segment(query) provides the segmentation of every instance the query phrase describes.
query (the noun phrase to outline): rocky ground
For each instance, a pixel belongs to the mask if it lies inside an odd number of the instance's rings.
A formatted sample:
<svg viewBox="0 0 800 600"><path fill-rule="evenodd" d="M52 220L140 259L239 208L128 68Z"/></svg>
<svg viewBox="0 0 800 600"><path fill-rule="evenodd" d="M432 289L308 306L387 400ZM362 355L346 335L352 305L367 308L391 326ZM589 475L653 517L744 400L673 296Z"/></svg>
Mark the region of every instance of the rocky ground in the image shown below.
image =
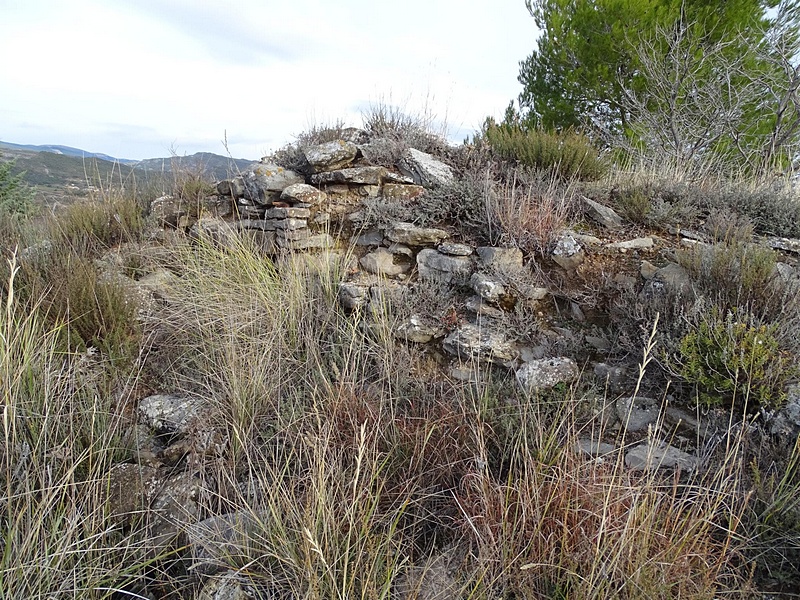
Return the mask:
<svg viewBox="0 0 800 600"><path fill-rule="evenodd" d="M529 397L589 381L596 393L584 397L583 434L577 438L576 451L588 460L618 462L627 470L687 474L713 468L713 450L731 434L728 409L700 410L681 392L640 366L648 357L614 330L615 312L653 303L658 297L696 299L697 276L678 260L678 253L715 243L714 234L703 227L635 228L611 207L582 195L574 224L557 232L546 253L535 255L512 246L475 241L457 222L425 227L408 221L381 221L369 213L378 201L413 206L430 190L451 184L458 173L440 158L408 148L394 167L368 164L369 140L361 130L346 130L339 140L304 148L305 172L291 170L265 159L235 177L216 183L216 194L203 199L200 211L174 196L154 199L151 211L165 232L184 231L198 242L234 248L244 234L268 261L289 253L335 258L339 265L338 301L342 309L367 330L390 309L394 310L393 339L417 353L432 356L440 371L434 377L476 383L495 370L507 373ZM204 513L200 506L210 484L199 465L226 452L226 433L213 425L207 400L162 388L139 399L135 409L136 458L111 469L112 512L123 522L142 511L150 511L150 541L160 552L180 539L187 571L207 581L196 597L208 600L267 597L239 571L225 569L223 555L230 546L244 543L257 518L250 512ZM417 582L395 585L397 598L448 598L453 586L444 552L406 576ZM800 388L794 386L780 410L762 410L751 422L766 435L782 438L788 447L800 431ZM127 282L143 299L144 314L170 303L171 288L181 275L170 269L155 269ZM753 243L777 252L775 276L795 285L799 278L800 240L756 236ZM112 253L100 261L111 276L125 278Z"/></svg>

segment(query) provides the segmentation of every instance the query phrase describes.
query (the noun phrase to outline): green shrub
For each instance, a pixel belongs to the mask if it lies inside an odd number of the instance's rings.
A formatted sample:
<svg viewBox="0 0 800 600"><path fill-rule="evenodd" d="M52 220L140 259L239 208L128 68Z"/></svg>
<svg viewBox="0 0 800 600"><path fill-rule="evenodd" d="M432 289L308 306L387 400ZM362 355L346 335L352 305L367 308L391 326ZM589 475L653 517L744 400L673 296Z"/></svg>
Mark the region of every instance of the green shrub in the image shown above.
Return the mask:
<svg viewBox="0 0 800 600"><path fill-rule="evenodd" d="M112 361L130 359L137 353L140 336L140 330L137 318L137 302L131 290L126 288L123 280L112 277L99 275L95 263L89 258L78 254L68 245L56 244L41 250L37 256L25 261L17 276L17 293L21 300L38 305L47 325L60 331L61 349L80 352L92 347L99 349Z"/></svg>
<svg viewBox="0 0 800 600"><path fill-rule="evenodd" d="M492 149L506 160L516 161L523 165L534 168L551 170L560 177L565 179L574 178L585 180L599 179L606 171L607 167L597 151L586 137L573 131L556 133L533 129L526 129L518 125L503 124L499 125L489 121L486 128L485 135Z"/></svg>
<svg viewBox="0 0 800 600"><path fill-rule="evenodd" d="M121 242L138 239L142 234L145 224L142 207L134 197L117 193L111 193L102 198L71 204L65 211L52 221L50 237L55 241L64 241L76 249L91 251L107 249Z"/></svg>
<svg viewBox="0 0 800 600"><path fill-rule="evenodd" d="M175 174L175 196L183 200L197 202L212 194L216 193L214 185L208 180L204 173L191 171L183 171Z"/></svg>
<svg viewBox="0 0 800 600"><path fill-rule="evenodd" d="M647 225L652 211L652 203L650 199L643 190L635 188L620 194L616 199L616 203L622 215L632 223Z"/></svg>
<svg viewBox="0 0 800 600"><path fill-rule="evenodd" d="M6 162L0 161L0 214L16 216L24 216L30 213L33 208L33 190L24 182L25 172L16 175L12 175L12 171L15 165L14 161Z"/></svg>
<svg viewBox="0 0 800 600"><path fill-rule="evenodd" d="M697 386L699 401L708 405L732 403L738 407L753 410L758 407L779 408L786 399L785 387L798 373L793 357L781 348L777 338L775 325L760 324L750 316L736 311L729 311L724 315L714 308L707 316L703 317L695 327L684 336L680 342L677 373L686 381Z"/></svg>

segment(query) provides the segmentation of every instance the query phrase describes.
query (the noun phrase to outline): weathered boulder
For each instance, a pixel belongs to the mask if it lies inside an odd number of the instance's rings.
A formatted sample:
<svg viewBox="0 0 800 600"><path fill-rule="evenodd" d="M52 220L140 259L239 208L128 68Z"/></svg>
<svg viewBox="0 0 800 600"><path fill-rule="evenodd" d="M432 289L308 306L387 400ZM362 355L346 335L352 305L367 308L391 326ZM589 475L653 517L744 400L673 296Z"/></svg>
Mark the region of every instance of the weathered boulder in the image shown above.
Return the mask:
<svg viewBox="0 0 800 600"><path fill-rule="evenodd" d="M437 187L449 184L454 180L454 175L452 170L449 166L435 158L431 155L413 148L408 148L403 154L398 164L398 167L402 173L412 178L416 184L428 187Z"/></svg>
<svg viewBox="0 0 800 600"><path fill-rule="evenodd" d="M279 198L287 203L302 204L313 206L324 202L328 199L326 193L313 186L303 183L295 183L283 189Z"/></svg>
<svg viewBox="0 0 800 600"><path fill-rule="evenodd" d="M657 422L660 415L661 402L656 399L645 397L635 396L637 397L625 397L619 398L616 402L616 409L618 418L627 432L637 432L646 430L649 425Z"/></svg>
<svg viewBox="0 0 800 600"><path fill-rule="evenodd" d="M497 364L510 367L517 360L519 352L515 343L509 340L501 333L490 328L469 323L464 323L449 334L443 341L444 350L462 359L469 358L485 359Z"/></svg>
<svg viewBox="0 0 800 600"><path fill-rule="evenodd" d="M800 239L790 238L770 237L765 240L765 244L770 248L794 254L800 254Z"/></svg>
<svg viewBox="0 0 800 600"><path fill-rule="evenodd" d="M363 256L359 261L360 265L369 273L390 277L394 277L408 272L412 266L407 263L395 263L395 254L382 247L378 247L376 250Z"/></svg>
<svg viewBox="0 0 800 600"><path fill-rule="evenodd" d="M137 285L157 299L162 300L167 300L171 296L173 288L180 278L171 271L164 268L159 268L143 276L136 281Z"/></svg>
<svg viewBox="0 0 800 600"><path fill-rule="evenodd" d="M478 295L468 298L465 304L465 308L469 311L477 315L493 318L501 318L505 315L503 310L487 302Z"/></svg>
<svg viewBox="0 0 800 600"><path fill-rule="evenodd" d="M800 432L800 384L794 384L787 389L788 393L786 402L782 408L766 415L766 420L772 434L784 437L787 441L792 442Z"/></svg>
<svg viewBox="0 0 800 600"><path fill-rule="evenodd" d="M552 252L552 260L567 271L571 271L577 268L584 260L584 254L581 246L571 234L565 233L558 240L555 247Z"/></svg>
<svg viewBox="0 0 800 600"><path fill-rule="evenodd" d="M191 555L191 569L200 574L208 574L223 570L226 564L239 564L246 563L254 557L249 554L255 550L253 546L259 539L263 539L271 517L267 514L240 511L211 517L189 525L185 530Z"/></svg>
<svg viewBox="0 0 800 600"><path fill-rule="evenodd" d="M389 245L387 249L390 253L404 256L410 258L414 258L414 253L412 249L404 244L396 243L396 242Z"/></svg>
<svg viewBox="0 0 800 600"><path fill-rule="evenodd" d="M474 263L471 256L453 256L442 254L435 250L427 248L420 251L417 255L417 265L420 278L446 283L462 280L466 281L474 270Z"/></svg>
<svg viewBox="0 0 800 600"><path fill-rule="evenodd" d="M137 407L138 420L159 433L186 433L191 425L203 415L205 408L202 401L192 397L162 394L148 396L140 400Z"/></svg>
<svg viewBox="0 0 800 600"><path fill-rule="evenodd" d="M599 384L613 392L618 392L627 386L630 377L627 369L623 366L604 363L595 363L593 370L594 374Z"/></svg>
<svg viewBox="0 0 800 600"><path fill-rule="evenodd" d="M640 238L607 244L606 247L612 249L625 250L646 249L651 248L655 245L654 238L647 236L649 237Z"/></svg>
<svg viewBox="0 0 800 600"><path fill-rule="evenodd" d="M621 228L624 224L623 218L612 209L588 198L583 197L586 212L588 216L600 224L609 229L616 229Z"/></svg>
<svg viewBox="0 0 800 600"><path fill-rule="evenodd" d="M297 251L304 250L323 250L335 247L335 240L329 233L323 233L311 234L307 236L298 236L304 239L292 239L293 236L283 234L278 230L276 237L277 244L281 249Z"/></svg>
<svg viewBox="0 0 800 600"><path fill-rule="evenodd" d="M663 468L680 469L690 471L697 467L697 458L675 447L661 443L657 444L646 442L628 451L625 455L625 463L628 468L639 471L648 471Z"/></svg>
<svg viewBox="0 0 800 600"><path fill-rule="evenodd" d="M441 335L441 328L429 324L419 315L411 315L410 317L398 325L395 332L396 338L410 342L422 344L429 342L435 337Z"/></svg>
<svg viewBox="0 0 800 600"><path fill-rule="evenodd" d="M502 298L506 296L506 290L502 282L497 278L481 273L474 273L470 279L470 285L477 294L484 299L491 302L499 302Z"/></svg>
<svg viewBox="0 0 800 600"><path fill-rule="evenodd" d="M200 512L199 500L203 489L201 479L190 473L179 473L170 477L162 483L155 498L150 506L149 541L153 548L166 549L174 543L186 525L197 522Z"/></svg>
<svg viewBox="0 0 800 600"><path fill-rule="evenodd" d="M246 192L246 188L242 177L234 177L234 178L217 182L216 187L217 193L223 196L235 198L243 198Z"/></svg>
<svg viewBox="0 0 800 600"><path fill-rule="evenodd" d="M676 294L685 295L691 292L693 286L691 277L688 271L683 267L675 263L669 263L669 264L657 270L647 282L642 291L647 295L655 296L668 292Z"/></svg>
<svg viewBox="0 0 800 600"><path fill-rule="evenodd" d="M387 229L385 233L386 237L391 241L405 244L412 246L428 246L436 244L450 236L445 230L434 228L419 227L411 223L401 222L397 222Z"/></svg>
<svg viewBox="0 0 800 600"><path fill-rule="evenodd" d="M340 282L338 292L338 298L341 305L348 310L354 310L366 306L369 301L369 286L346 282Z"/></svg>
<svg viewBox="0 0 800 600"><path fill-rule="evenodd" d="M187 209L186 203L179 198L169 195L165 195L152 200L150 204L150 213L157 221L160 226L179 227L179 221L182 216L186 215Z"/></svg>
<svg viewBox="0 0 800 600"><path fill-rule="evenodd" d="M354 161L358 153L358 147L353 143L342 139L303 149L303 153L314 173L319 173L325 171L330 171L343 168Z"/></svg>
<svg viewBox="0 0 800 600"><path fill-rule="evenodd" d="M532 393L551 388L560 383L571 383L579 377L579 369L574 360L564 357L558 357L531 361L524 364L516 371L516 376L519 383L527 392Z"/></svg>
<svg viewBox="0 0 800 600"><path fill-rule="evenodd" d="M648 280L652 279L658 271L659 268L650 262L646 260L642 260L640 267L640 274L643 279Z"/></svg>
<svg viewBox="0 0 800 600"><path fill-rule="evenodd" d="M376 166L365 166L363 167L354 167L318 173L311 176L311 183L318 185L340 183L378 186L382 184L387 175L387 168Z"/></svg>
<svg viewBox="0 0 800 600"><path fill-rule="evenodd" d="M385 183L382 190L382 194L385 199L399 202L411 200L420 196L425 192L425 188L422 186L412 184L392 183Z"/></svg>
<svg viewBox="0 0 800 600"><path fill-rule="evenodd" d="M473 254L473 251L472 247L466 244L450 242L446 242L439 245L437 249L440 253L455 256L469 256Z"/></svg>
<svg viewBox="0 0 800 600"><path fill-rule="evenodd" d="M490 271L503 273L508 272L513 272L522 269L523 265L523 252L518 248L484 247L480 247L475 251L478 254L480 266Z"/></svg>
<svg viewBox="0 0 800 600"><path fill-rule="evenodd" d="M238 571L230 570L216 576L205 583L196 597L196 600L260 600L266 597L271 598L280 596L277 591L274 595L269 592L265 593L261 588L263 586L257 586L249 579Z"/></svg>
<svg viewBox="0 0 800 600"><path fill-rule="evenodd" d="M118 464L111 468L108 474L108 479L107 513L114 522L122 524L130 522L148 508L159 490L162 480L156 468L135 464Z"/></svg>
<svg viewBox="0 0 800 600"><path fill-rule="evenodd" d="M221 247L230 248L235 248L240 242L236 227L230 223L215 217L200 217L191 227L189 231L189 236L193 239L214 244Z"/></svg>
<svg viewBox="0 0 800 600"><path fill-rule="evenodd" d="M355 238L355 245L360 246L377 246L381 245L384 239L384 234L382 230L377 229L373 229L362 234Z"/></svg>
<svg viewBox="0 0 800 600"><path fill-rule="evenodd" d="M305 179L301 174L272 163L260 163L244 174L245 197L261 204L269 204L279 198L284 189L294 184L304 183Z"/></svg>
<svg viewBox="0 0 800 600"><path fill-rule="evenodd" d="M279 218L275 219L243 219L238 222L238 229L256 229L264 231L289 230L295 230L307 228L307 219L287 218Z"/></svg>
<svg viewBox="0 0 800 600"><path fill-rule="evenodd" d="M165 463L174 464L188 454L202 455L219 454L224 448L224 439L211 424L210 408L199 399L182 396L158 394L140 400L136 410L139 422L149 428L158 435L170 439L169 445L158 455Z"/></svg>
<svg viewBox="0 0 800 600"><path fill-rule="evenodd" d="M264 219L308 219L311 215L310 210L307 208L291 207L274 207L266 210L264 214Z"/></svg>
<svg viewBox="0 0 800 600"><path fill-rule="evenodd" d="M776 262L774 273L778 277L785 283L800 281L800 272L790 265L784 262Z"/></svg>

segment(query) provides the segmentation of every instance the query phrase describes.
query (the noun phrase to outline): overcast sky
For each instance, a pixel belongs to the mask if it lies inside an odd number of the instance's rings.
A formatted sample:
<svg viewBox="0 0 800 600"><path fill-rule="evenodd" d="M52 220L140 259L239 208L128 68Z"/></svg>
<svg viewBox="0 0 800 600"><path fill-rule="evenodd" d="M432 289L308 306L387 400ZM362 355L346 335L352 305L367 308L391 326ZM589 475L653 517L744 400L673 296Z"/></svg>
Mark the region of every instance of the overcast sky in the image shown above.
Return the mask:
<svg viewBox="0 0 800 600"><path fill-rule="evenodd" d="M326 124L340 119L351 125L360 126L362 112L381 101L415 113L427 113L448 126L449 138L460 141L481 124L487 115L501 116L507 104L519 94L518 65L534 48L537 29L522 0L240 0L0 0L0 141L28 144L61 144L123 158L137 159L207 151L224 154L224 136L233 157L256 159L286 143L311 124Z"/></svg>

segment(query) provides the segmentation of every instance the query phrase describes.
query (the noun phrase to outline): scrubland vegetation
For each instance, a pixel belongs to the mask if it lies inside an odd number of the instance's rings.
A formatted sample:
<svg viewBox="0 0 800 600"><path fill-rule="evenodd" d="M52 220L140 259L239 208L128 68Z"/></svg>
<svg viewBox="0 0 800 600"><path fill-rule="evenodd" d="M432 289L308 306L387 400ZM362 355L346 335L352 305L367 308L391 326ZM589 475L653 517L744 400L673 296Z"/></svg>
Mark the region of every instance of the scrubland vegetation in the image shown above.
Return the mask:
<svg viewBox="0 0 800 600"><path fill-rule="evenodd" d="M454 190L439 189L406 206L383 207L383 211L410 212L424 222L453 223L480 240L522 247L533 265L543 261L555 235L566 226L585 227L576 199L581 193L602 199L628 216L630 231L698 226L702 215L723 208L738 218L716 224L707 251L679 250L701 291L691 304L676 298L614 315L613 307L640 301L624 289L594 289L592 295L612 295L607 332L626 344L611 353L640 364L637 386L658 386L671 376L685 400L704 412L710 404L728 415L728 432L705 447L705 467L692 472L630 471L617 455L589 460L577 450L578 440L592 434L596 406L612 395L588 377L531 398L504 369L476 363L483 379L464 383L445 376L439 355L396 341L391 332L408 307L390 299L380 315L348 315L337 304L337 285L349 263L351 251L266 258L244 237L234 249L194 242L176 232L158 232L135 193L110 190L33 225L15 217L5 225L1 368L3 407L0 598L68 598L189 597L201 577L183 567L185 547L152 545L145 513L121 523L108 513L109 469L137 456L130 430L132 408L139 398L155 390L178 390L204 398L215 408L209 416L228 442L224 451L190 467L208 484L199 502L204 514L249 514L245 542L230 547L218 560L283 597L338 598L435 597L435 591L466 598L697 598L758 596L759 589L794 589L800 545L796 440L778 439L759 428L758 408L776 409L797 372L797 294L774 276L774 251L750 244L755 233L793 234L779 227L800 205L790 181L681 180L610 166L607 175L588 183L560 170L560 159L508 162L510 147L487 136L441 154L461 171ZM167 302L144 312L121 280L103 276L100 259L114 250L132 279L160 265L176 274ZM769 196L761 221L735 209ZM322 128L304 144L337 137L335 129ZM406 143L402 127L392 132L397 144ZM199 186L190 178L183 194Z"/></svg>
<svg viewBox="0 0 800 600"><path fill-rule="evenodd" d="M380 599L789 598L800 591L800 437L775 425L800 374L800 282L796 257L769 240L800 237L800 194L791 161L799 111L788 107L771 129L743 118L737 151L734 126L712 140L695 130L714 119L689 101L665 108L635 85L617 91L629 110L601 135L582 120L581 105L548 104L531 83L519 107L456 147L430 131L431 121L379 103L364 115L363 163L393 168L408 147L432 153L454 169L455 180L411 200L364 199L362 209L336 250L266 256L247 235L223 245L190 238L182 228L162 228L150 211L150 202L165 189L138 189L132 180L110 185L55 215L32 215L24 182L0 168L0 290L0 393L2 400L0 471L0 598L194 598L211 573L198 569L183 525L167 543L154 532L155 506L120 512L112 507L112 466L144 461L134 424L137 401L159 391L201 398L218 443L210 453L188 448L171 468L199 481L193 519L230 515L229 538L213 552L215 570L234 572L252 587L235 598ZM460 322L459 287L413 281L414 296L388 293L368 310L344 311L338 300L339 284L357 260L351 235L400 221L443 226L462 242L521 248L528 275L513 284L544 286L550 298L538 308L511 306L497 322L514 339L544 348L546 355L574 356L583 370L577 382L526 394L509 370L473 357L470 378L451 378L441 352L399 340L394 334L402 318L421 313L447 332ZM579 445L609 440L620 450L634 443L624 427L607 427L605 413L620 395L648 395L718 428L706 437L695 427L695 468L636 470L626 466L621 450L590 458ZM661 238L664 258L686 270L684 289L646 290L628 253L598 255L578 277L552 265L551 252L564 229L621 241L647 234ZM345 123L315 126L271 157L286 169L304 169L304 148L344 137ZM202 216L200 200L214 189L200 172L177 172L169 190ZM601 357L633 373L624 390L591 373L597 354L582 341L587 334L608 340ZM613 208L625 219L622 229L603 233L585 214L586 197ZM171 276L155 298L143 292L136 282L159 270ZM535 81L538 60L557 50L545 43L523 66L522 80ZM677 443L658 422L635 441ZM680 116L681 140L660 138L661 124ZM543 24L560 3L530 2ZM711 39L720 61L731 61L731 41ZM656 69L647 59L667 41L641 45L640 63ZM672 42L698 44L694 27L684 27ZM788 132L783 145L760 144L768 137ZM608 116L601 102L592 102L591 116ZM681 242L682 231L692 232L702 243Z"/></svg>

